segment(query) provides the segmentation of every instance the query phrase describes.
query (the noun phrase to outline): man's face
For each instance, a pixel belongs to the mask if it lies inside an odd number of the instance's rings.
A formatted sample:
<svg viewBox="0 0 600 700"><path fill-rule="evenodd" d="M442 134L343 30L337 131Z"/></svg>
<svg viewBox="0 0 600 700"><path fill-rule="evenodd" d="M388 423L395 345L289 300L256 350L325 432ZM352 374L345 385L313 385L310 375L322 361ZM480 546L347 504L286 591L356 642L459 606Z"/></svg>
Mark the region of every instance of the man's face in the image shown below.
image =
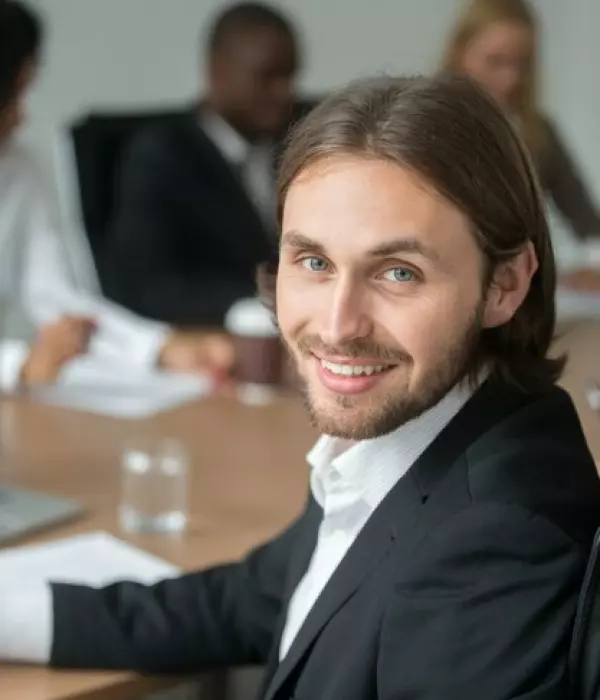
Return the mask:
<svg viewBox="0 0 600 700"><path fill-rule="evenodd" d="M277 313L282 334L295 359L305 384L308 407L316 425L323 433L354 439L370 439L395 429L438 402L464 374L480 335L485 303L483 297L484 262L465 216L416 175L387 161L349 157L331 159L313 164L292 184L284 205L280 264L277 282Z"/></svg>
<svg viewBox="0 0 600 700"><path fill-rule="evenodd" d="M289 119L293 100L293 90L297 64L296 47L292 38L282 31L269 27L257 27L233 40L223 47L212 63L211 89L226 118L245 135L253 138L275 136L283 129Z"/></svg>

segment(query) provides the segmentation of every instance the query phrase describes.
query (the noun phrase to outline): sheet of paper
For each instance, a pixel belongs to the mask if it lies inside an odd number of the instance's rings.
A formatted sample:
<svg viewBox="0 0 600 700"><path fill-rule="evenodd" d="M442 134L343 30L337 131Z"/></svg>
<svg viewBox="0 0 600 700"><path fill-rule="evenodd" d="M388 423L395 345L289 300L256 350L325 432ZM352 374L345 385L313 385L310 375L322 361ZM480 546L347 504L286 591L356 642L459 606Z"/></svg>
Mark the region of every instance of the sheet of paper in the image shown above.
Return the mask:
<svg viewBox="0 0 600 700"><path fill-rule="evenodd" d="M176 567L104 532L95 532L54 541L46 544L10 548L0 551L0 588L48 582L59 582L103 586L121 580L131 580L149 584L179 575L179 571Z"/></svg>
<svg viewBox="0 0 600 700"><path fill-rule="evenodd" d="M56 385L37 387L30 390L30 395L33 399L54 405L121 418L137 419L144 418L159 412L168 410L208 394L212 388L212 382L208 377L153 371L135 373L127 372L120 366L101 362L93 358L80 358L69 365Z"/></svg>

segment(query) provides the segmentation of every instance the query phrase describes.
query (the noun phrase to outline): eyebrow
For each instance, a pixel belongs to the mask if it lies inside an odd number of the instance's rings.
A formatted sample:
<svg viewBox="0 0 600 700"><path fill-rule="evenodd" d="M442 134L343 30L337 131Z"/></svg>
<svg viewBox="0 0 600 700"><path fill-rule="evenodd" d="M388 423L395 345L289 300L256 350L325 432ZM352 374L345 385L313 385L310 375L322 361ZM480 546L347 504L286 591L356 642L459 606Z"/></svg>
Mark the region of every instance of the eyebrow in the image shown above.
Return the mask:
<svg viewBox="0 0 600 700"><path fill-rule="evenodd" d="M281 248L286 247L292 248L300 250L305 250L309 249L324 252L324 246L297 231L293 231L284 232L281 237L280 246Z"/></svg>
<svg viewBox="0 0 600 700"><path fill-rule="evenodd" d="M424 258L435 262L439 262L439 254L434 248L425 245L414 236L409 235L391 240L366 251L364 254L370 257L385 257L401 253L410 253L419 255ZM324 246L305 235L297 231L283 232L281 240L281 247L288 247L303 250L325 251Z"/></svg>

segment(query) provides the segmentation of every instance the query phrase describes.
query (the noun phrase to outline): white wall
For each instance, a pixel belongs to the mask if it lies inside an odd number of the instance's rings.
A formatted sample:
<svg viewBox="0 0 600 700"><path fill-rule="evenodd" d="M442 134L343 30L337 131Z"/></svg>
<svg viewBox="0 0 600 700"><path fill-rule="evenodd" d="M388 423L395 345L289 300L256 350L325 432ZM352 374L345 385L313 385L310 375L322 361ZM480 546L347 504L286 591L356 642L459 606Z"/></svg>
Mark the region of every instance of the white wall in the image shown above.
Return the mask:
<svg viewBox="0 0 600 700"><path fill-rule="evenodd" d="M50 33L43 72L31 99L31 122L26 134L47 161L52 137L57 128L92 107L135 106L190 99L202 85L202 61L198 57L198 30L207 24L215 10L228 5L225 0L31 0L45 15ZM272 0L293 17L304 39L306 62L301 82L308 91L321 91L352 78L382 70L414 72L432 69L438 60L446 31L455 15L459 0ZM600 19L600 2L593 0L533 0L543 27L544 100L561 126L600 200L600 139L596 138L598 110L600 106L600 79L595 81L595 65L600 64L600 52L595 41Z"/></svg>
<svg viewBox="0 0 600 700"><path fill-rule="evenodd" d="M38 0L35 4L47 19L49 35L44 68L30 103L31 122L27 136L46 153L54 129L90 108L146 104L190 99L197 92L202 79L202 60L198 58L199 30L210 21L214 11L229 4L222 0ZM306 61L301 83L308 89L320 91L359 75L383 70L414 71L425 70L435 65L447 24L454 16L456 0L284 0L276 3L294 19L302 34Z"/></svg>
<svg viewBox="0 0 600 700"><path fill-rule="evenodd" d="M547 14L549 18L549 32L544 46L548 64L546 91L547 101L552 116L556 118L596 197L600 203L600 140L598 136L600 107L600 44L598 40L598 29L600 25L600 2L596 0L549 0L553 11ZM537 4L543 7L547 0L538 0Z"/></svg>

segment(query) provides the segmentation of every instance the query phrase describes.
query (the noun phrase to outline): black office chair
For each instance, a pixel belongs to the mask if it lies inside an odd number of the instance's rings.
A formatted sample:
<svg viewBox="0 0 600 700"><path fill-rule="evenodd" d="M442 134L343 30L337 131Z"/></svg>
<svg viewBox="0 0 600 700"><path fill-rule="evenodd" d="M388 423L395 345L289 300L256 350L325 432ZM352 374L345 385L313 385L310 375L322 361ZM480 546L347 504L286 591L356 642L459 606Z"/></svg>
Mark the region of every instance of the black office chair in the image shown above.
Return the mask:
<svg viewBox="0 0 600 700"><path fill-rule="evenodd" d="M90 247L102 289L107 292L107 272L104 268L104 252L107 246L106 232L113 210L117 171L125 150L134 134L144 127L171 122L185 117L192 109L191 105L187 110L161 110L133 113L95 113L87 115L73 124L69 130L73 162L76 173L76 192L81 221ZM292 115L292 122L296 122L308 113L317 103L318 99L305 98L295 103Z"/></svg>
<svg viewBox="0 0 600 700"><path fill-rule="evenodd" d="M595 536L578 604L569 661L570 677L570 700L600 700L600 528Z"/></svg>
<svg viewBox="0 0 600 700"><path fill-rule="evenodd" d="M103 252L106 245L105 235L113 208L117 171L124 152L134 134L144 127L181 118L183 111L157 111L151 112L112 114L90 114L74 123L69 129L69 133L72 156L71 161L75 170L75 188L83 227L94 259L101 286L105 288L105 277L103 267Z"/></svg>

